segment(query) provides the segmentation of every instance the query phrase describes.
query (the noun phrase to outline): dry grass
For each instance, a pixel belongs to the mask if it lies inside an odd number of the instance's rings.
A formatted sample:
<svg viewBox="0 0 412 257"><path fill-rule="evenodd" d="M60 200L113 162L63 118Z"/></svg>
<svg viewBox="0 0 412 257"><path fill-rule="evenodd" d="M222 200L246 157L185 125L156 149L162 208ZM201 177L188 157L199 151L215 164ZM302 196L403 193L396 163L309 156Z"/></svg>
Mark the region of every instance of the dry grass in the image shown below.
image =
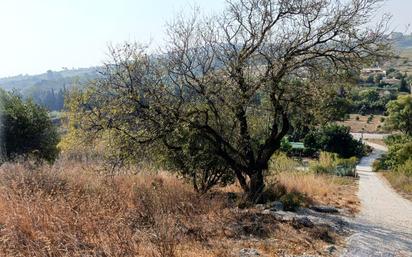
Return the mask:
<svg viewBox="0 0 412 257"><path fill-rule="evenodd" d="M386 171L388 172L383 172L382 174L392 186L397 191L406 198L410 200L412 200L412 177L407 175L400 172L396 172Z"/></svg>
<svg viewBox="0 0 412 257"><path fill-rule="evenodd" d="M372 121L368 123L368 119L369 115L364 116L356 114L350 114L350 118L347 120L343 122L339 122L339 124L343 125L348 126L351 128L351 132L355 132L376 133L381 133L385 132L383 129L383 122L381 122L382 115L374 115ZM356 118L359 117L359 119Z"/></svg>
<svg viewBox="0 0 412 257"><path fill-rule="evenodd" d="M287 191L298 191L308 196L310 200L314 203L330 205L345 209L351 214L358 212L359 202L356 196L357 186L357 181L355 178L347 177L340 177L324 174L319 174L300 172L284 172L276 175L276 180L282 185L286 187Z"/></svg>
<svg viewBox="0 0 412 257"><path fill-rule="evenodd" d="M223 210L223 201L199 198L189 187L173 177L162 174L153 175L143 174L136 176L129 175L110 177L98 176L90 170L80 166L67 164L63 167L58 166L35 169L19 164L2 166L1 174L0 205L1 203L0 220L2 227L0 234L0 250L6 256L175 256L179 250L179 243L187 238L213 236L211 231L204 230L198 226L216 214L214 210Z"/></svg>
<svg viewBox="0 0 412 257"><path fill-rule="evenodd" d="M330 236L324 228L295 228L289 223L280 223L270 215L264 215L255 210L238 210L229 200L226 192L218 191L200 196L193 191L191 187L170 174L159 172L143 171L135 175L123 175L109 176L99 175L98 165L64 161L51 166L35 167L28 163L18 164L5 164L0 169L0 256L100 256L198 256L202 257L215 256L236 256L242 247L255 247L268 256L284 256L284 254L320 254ZM296 177L289 180L288 187L301 187L306 193L325 195L326 180L321 183L314 177L298 186ZM287 183L287 178L283 177L283 182Z"/></svg>

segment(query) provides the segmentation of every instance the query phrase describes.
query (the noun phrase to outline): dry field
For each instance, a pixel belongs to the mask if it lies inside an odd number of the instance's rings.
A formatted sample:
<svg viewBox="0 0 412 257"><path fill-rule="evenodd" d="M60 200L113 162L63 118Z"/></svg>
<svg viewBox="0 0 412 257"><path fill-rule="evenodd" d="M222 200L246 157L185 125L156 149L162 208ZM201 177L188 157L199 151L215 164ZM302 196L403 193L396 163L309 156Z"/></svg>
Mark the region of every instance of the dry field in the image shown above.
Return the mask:
<svg viewBox="0 0 412 257"><path fill-rule="evenodd" d="M195 193L190 186L168 173L144 170L134 175L107 176L99 174L99 166L67 161L59 161L54 165L37 167L29 163L5 164L0 168L0 256L101 256L201 256L237 256L241 248L254 247L268 256L284 256L284 254L313 254L322 255L324 247L332 242L339 244L342 238L321 227L307 228L296 228L290 223L277 221L270 215L264 215L254 209L240 210L226 192L229 188L212 192L201 196ZM354 181L312 175L282 174L277 179L289 190L297 190L308 195L312 200L355 209ZM230 186L233 191L240 191L234 186Z"/></svg>
<svg viewBox="0 0 412 257"><path fill-rule="evenodd" d="M383 126L383 122L381 122L381 118L385 117L381 115L374 115L372 121L368 123L368 117L370 116L364 116L356 114L350 114L350 118L347 120L343 122L337 122L342 125L348 126L351 128L351 132L355 132L360 133L360 132L371 133L384 133ZM358 121L357 117L359 117Z"/></svg>

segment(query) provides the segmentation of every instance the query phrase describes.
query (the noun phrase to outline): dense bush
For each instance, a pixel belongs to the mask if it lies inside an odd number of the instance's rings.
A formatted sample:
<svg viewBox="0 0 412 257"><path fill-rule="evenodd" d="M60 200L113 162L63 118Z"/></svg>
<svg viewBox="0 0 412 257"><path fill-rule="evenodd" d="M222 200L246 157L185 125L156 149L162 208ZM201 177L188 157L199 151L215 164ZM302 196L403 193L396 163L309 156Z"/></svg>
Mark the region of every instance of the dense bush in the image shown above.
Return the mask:
<svg viewBox="0 0 412 257"><path fill-rule="evenodd" d="M392 185L397 189L407 193L412 193L412 137L404 135L393 135L385 140L389 150L387 154L374 164L374 171L379 171L386 170L390 171L384 173L385 176Z"/></svg>
<svg viewBox="0 0 412 257"><path fill-rule="evenodd" d="M376 164L376 167L380 169L392 170L396 170L404 164L409 160L412 160L412 138L408 136L404 135L392 135L385 140L385 142L388 146L388 153L381 159L379 164Z"/></svg>
<svg viewBox="0 0 412 257"><path fill-rule="evenodd" d="M364 146L361 142L353 138L350 133L350 129L351 128L334 124L331 124L318 129L307 134L304 140L305 147L311 149L318 150L335 153L339 154L340 157L347 158L354 156L358 157L363 156L365 151Z"/></svg>
<svg viewBox="0 0 412 257"><path fill-rule="evenodd" d="M387 104L388 117L385 122L386 127L390 129L398 130L402 132L407 135L412 136L412 96L408 95L398 96L397 100L391 101Z"/></svg>
<svg viewBox="0 0 412 257"><path fill-rule="evenodd" d="M58 141L58 134L50 119L46 110L38 105L31 101L23 101L19 96L0 91L1 110L2 120L0 126L0 130L2 134L2 158L8 160L19 156L24 155L46 160L50 162L56 158L58 153L57 145Z"/></svg>

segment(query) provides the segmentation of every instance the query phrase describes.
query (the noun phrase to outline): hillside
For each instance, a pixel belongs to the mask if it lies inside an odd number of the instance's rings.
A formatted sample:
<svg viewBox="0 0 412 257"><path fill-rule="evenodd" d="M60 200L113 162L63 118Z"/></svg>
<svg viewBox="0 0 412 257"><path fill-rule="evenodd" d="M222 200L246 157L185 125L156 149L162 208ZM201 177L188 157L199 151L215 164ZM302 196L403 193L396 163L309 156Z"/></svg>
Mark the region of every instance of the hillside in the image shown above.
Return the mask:
<svg viewBox="0 0 412 257"><path fill-rule="evenodd" d="M400 49L411 48L412 48L412 34L408 35L398 32L394 32L396 33L392 33L392 38L394 41L396 47Z"/></svg>
<svg viewBox="0 0 412 257"><path fill-rule="evenodd" d="M37 103L43 105L51 111L58 111L62 109L65 91L74 85L80 86L94 79L98 76L98 67L88 67L90 68L69 69L65 69L61 71L52 71L50 70L45 73L36 75L19 75L10 77L0 78L0 88L4 89L7 91L14 91L26 98L31 98ZM412 35L405 35L399 32L391 34L395 46L399 53L400 58L390 63L390 65L395 67L403 73L412 74Z"/></svg>
<svg viewBox="0 0 412 257"><path fill-rule="evenodd" d="M97 77L98 75L98 67L89 67L91 68L70 69L66 69L62 71L52 71L50 70L45 73L37 75L21 75L10 77L0 78L0 87L7 91L14 91L26 98L31 98L37 103L42 105L52 111L55 110L59 110L63 107L64 95L65 91L74 85L80 86Z"/></svg>

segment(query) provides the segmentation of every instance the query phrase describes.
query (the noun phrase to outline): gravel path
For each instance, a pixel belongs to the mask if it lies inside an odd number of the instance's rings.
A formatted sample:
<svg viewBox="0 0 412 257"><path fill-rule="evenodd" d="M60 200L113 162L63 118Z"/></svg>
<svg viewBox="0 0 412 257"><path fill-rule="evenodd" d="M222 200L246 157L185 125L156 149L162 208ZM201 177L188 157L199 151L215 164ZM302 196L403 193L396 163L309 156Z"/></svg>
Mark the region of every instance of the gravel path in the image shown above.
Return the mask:
<svg viewBox="0 0 412 257"><path fill-rule="evenodd" d="M367 143L375 149L370 156L363 158L357 168L360 177L358 197L361 201L361 212L359 216L350 222L350 226L354 230L354 234L349 238L345 252L340 255L346 257L393 256L395 257L412 256L412 202L403 198L398 194L377 174L372 172L372 162L386 151L386 147L371 143Z"/></svg>

